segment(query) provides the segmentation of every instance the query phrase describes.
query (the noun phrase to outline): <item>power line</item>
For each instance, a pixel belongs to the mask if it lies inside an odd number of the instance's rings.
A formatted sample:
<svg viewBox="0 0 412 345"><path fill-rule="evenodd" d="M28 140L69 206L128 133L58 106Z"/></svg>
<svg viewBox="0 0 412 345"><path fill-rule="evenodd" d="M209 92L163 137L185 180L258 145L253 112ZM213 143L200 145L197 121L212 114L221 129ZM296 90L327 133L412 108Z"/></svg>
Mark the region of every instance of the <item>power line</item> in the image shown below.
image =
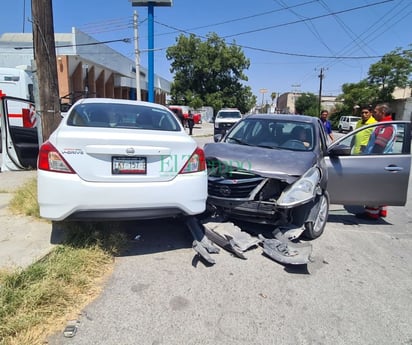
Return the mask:
<svg viewBox="0 0 412 345"><path fill-rule="evenodd" d="M306 21L309 21L326 17L333 15L335 15L349 12L365 8L379 5L385 3L392 2L395 0L386 0L379 2L365 5L351 8L344 10L316 16L301 20L270 26L263 28L251 30L235 34L224 36L222 37L225 38L235 37L237 36L264 31L269 30L275 28L291 25L299 23Z"/></svg>
<svg viewBox="0 0 412 345"><path fill-rule="evenodd" d="M79 44L75 44L63 45L55 46L56 50L58 48L77 47L84 46L89 46L105 44L109 43L118 42L130 43L130 38L122 38L124 39L119 39L106 41L96 42ZM26 47L14 47L15 50L32 49L34 48L32 46L28 46Z"/></svg>

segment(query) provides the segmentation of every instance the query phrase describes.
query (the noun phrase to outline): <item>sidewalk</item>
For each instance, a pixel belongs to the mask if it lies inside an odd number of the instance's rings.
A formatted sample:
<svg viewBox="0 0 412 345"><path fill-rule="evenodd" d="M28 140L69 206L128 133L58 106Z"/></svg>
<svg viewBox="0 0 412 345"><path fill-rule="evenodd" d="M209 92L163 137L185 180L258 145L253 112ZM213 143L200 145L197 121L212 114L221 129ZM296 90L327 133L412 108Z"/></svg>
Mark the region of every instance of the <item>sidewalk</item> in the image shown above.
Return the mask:
<svg viewBox="0 0 412 345"><path fill-rule="evenodd" d="M4 269L25 268L48 253L54 247L50 243L51 223L25 216L13 214L8 208L8 204L12 198L15 191L30 179L36 177L37 171L24 171L0 172L0 269Z"/></svg>
<svg viewBox="0 0 412 345"><path fill-rule="evenodd" d="M213 136L214 132L214 123L204 122L200 124L196 124L194 128L193 127L192 136L195 137L202 137ZM189 129L185 127L186 133L189 133Z"/></svg>

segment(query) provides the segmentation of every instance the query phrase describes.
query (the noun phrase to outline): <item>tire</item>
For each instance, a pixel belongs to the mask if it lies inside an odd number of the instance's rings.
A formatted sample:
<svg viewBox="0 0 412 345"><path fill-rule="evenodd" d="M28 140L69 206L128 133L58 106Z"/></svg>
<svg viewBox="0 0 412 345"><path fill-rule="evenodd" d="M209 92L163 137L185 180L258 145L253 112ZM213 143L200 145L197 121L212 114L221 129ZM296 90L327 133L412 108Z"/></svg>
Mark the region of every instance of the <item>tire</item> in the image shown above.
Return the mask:
<svg viewBox="0 0 412 345"><path fill-rule="evenodd" d="M307 221L304 225L305 229L303 234L305 238L310 239L315 239L321 236L324 231L327 221L329 213L329 206L330 202L328 193L325 191L318 199L315 206L319 206L319 211L315 221Z"/></svg>
<svg viewBox="0 0 412 345"><path fill-rule="evenodd" d="M342 128L340 125L338 128L339 133L342 133Z"/></svg>

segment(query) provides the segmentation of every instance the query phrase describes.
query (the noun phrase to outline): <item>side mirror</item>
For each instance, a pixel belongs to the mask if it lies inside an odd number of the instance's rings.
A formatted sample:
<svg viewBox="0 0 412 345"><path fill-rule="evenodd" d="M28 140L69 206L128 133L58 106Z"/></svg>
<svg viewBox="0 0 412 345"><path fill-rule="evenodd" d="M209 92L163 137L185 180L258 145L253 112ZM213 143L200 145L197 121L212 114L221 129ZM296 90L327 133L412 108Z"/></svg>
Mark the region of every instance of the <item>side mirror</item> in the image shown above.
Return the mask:
<svg viewBox="0 0 412 345"><path fill-rule="evenodd" d="M329 156L333 157L334 156L350 156L351 154L351 147L346 145L340 144L338 144L328 151Z"/></svg>
<svg viewBox="0 0 412 345"><path fill-rule="evenodd" d="M221 140L223 136L222 134L217 134L215 135L214 136L214 142L217 142Z"/></svg>

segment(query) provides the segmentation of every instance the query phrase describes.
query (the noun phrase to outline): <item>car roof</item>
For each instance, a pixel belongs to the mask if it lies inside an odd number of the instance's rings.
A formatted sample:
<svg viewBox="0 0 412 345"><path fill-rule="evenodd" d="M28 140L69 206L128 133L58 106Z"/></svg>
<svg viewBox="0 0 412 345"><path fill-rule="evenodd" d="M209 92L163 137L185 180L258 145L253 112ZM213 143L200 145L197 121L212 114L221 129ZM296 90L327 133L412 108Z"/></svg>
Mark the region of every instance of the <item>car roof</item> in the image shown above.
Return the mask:
<svg viewBox="0 0 412 345"><path fill-rule="evenodd" d="M150 102L133 100L120 99L106 98L84 98L79 100L74 104L91 104L96 103L100 104L104 103L111 104L120 104L133 105L137 105L146 106L154 108L165 109L165 106L164 106L160 104Z"/></svg>
<svg viewBox="0 0 412 345"><path fill-rule="evenodd" d="M319 119L316 117L314 117L306 115L284 114L271 114L273 113L266 114L262 114L258 113L260 114L251 114L247 116L247 119L253 118L256 119L264 119L277 120L292 121L310 123L318 123Z"/></svg>

